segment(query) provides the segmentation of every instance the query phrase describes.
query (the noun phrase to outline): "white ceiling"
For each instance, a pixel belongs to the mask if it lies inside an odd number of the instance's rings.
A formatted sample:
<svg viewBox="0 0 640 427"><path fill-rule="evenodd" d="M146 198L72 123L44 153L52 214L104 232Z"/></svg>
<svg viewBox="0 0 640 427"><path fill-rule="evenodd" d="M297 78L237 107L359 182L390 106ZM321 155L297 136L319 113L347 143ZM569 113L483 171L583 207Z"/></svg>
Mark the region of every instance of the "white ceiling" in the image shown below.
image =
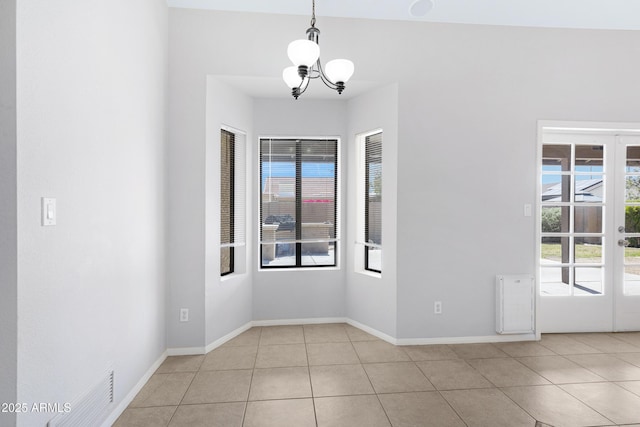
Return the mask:
<svg viewBox="0 0 640 427"><path fill-rule="evenodd" d="M439 22L518 26L605 29L640 30L640 0L316 0L316 12L318 16ZM298 15L311 15L311 0L167 0L168 6L173 7ZM417 12L427 12L417 17L410 12L412 5Z"/></svg>

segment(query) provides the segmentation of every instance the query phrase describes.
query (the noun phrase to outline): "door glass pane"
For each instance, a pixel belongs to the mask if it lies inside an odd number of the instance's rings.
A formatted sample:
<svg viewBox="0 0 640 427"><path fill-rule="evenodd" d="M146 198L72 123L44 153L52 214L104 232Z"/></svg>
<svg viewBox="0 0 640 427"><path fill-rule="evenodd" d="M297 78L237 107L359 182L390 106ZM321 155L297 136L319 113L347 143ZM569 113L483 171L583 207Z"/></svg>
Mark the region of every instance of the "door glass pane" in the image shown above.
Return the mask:
<svg viewBox="0 0 640 427"><path fill-rule="evenodd" d="M583 263L602 264L603 260L602 239L601 237L575 237L574 250L575 263Z"/></svg>
<svg viewBox="0 0 640 427"><path fill-rule="evenodd" d="M558 264L563 262L563 248L565 248L566 253L564 254L565 258L565 263L568 263L569 256L568 252L569 244L569 237L551 237L542 237L541 242L541 264Z"/></svg>
<svg viewBox="0 0 640 427"><path fill-rule="evenodd" d="M629 203L640 202L640 175L627 175L625 179L625 202Z"/></svg>
<svg viewBox="0 0 640 427"><path fill-rule="evenodd" d="M630 295L635 296L640 295L640 265L631 265L625 266L624 273L624 295Z"/></svg>
<svg viewBox="0 0 640 427"><path fill-rule="evenodd" d="M640 238L626 238L630 245L624 248L624 261L625 265L628 264L640 264Z"/></svg>
<svg viewBox="0 0 640 427"><path fill-rule="evenodd" d="M604 146L600 145L576 145L575 150L575 160L576 172L598 172L603 173Z"/></svg>
<svg viewBox="0 0 640 427"><path fill-rule="evenodd" d="M637 172L640 173L640 146L628 146L627 149L626 172L629 173Z"/></svg>
<svg viewBox="0 0 640 427"><path fill-rule="evenodd" d="M541 268L541 295L558 296L566 296L570 295L571 289L567 283L569 281L565 278L569 276L570 268Z"/></svg>
<svg viewBox="0 0 640 427"><path fill-rule="evenodd" d="M548 175L542 175L542 193L541 202L569 202L570 186L570 175L554 175L556 174Z"/></svg>
<svg viewBox="0 0 640 427"><path fill-rule="evenodd" d="M575 267L575 272L574 295L601 295L603 292L603 269L599 267Z"/></svg>
<svg viewBox="0 0 640 427"><path fill-rule="evenodd" d="M640 206L635 206L625 206L625 231L628 233L640 233Z"/></svg>
<svg viewBox="0 0 640 427"><path fill-rule="evenodd" d="M576 206L574 209L574 231L577 233L603 233L602 211L604 209L600 206Z"/></svg>
<svg viewBox="0 0 640 427"><path fill-rule="evenodd" d="M574 191L574 199L576 203L581 203L585 202L590 203L602 203L604 198L604 194L603 175L582 175L580 176L576 176Z"/></svg>
<svg viewBox="0 0 640 427"><path fill-rule="evenodd" d="M542 171L570 171L571 145L560 145L546 144L543 146L542 159Z"/></svg>
<svg viewBox="0 0 640 427"><path fill-rule="evenodd" d="M541 231L544 233L552 233L569 232L569 207L543 206L541 210Z"/></svg>

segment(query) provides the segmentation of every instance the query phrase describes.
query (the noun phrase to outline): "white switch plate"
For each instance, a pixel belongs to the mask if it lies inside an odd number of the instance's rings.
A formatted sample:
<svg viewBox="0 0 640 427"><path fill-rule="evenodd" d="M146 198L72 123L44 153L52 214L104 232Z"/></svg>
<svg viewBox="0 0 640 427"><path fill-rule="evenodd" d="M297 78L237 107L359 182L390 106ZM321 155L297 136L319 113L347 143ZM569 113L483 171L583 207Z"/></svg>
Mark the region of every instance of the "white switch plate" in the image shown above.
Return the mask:
<svg viewBox="0 0 640 427"><path fill-rule="evenodd" d="M185 308L181 308L180 311L180 322L188 322L189 320L189 309Z"/></svg>
<svg viewBox="0 0 640 427"><path fill-rule="evenodd" d="M525 204L524 207L524 216L527 217L531 217L532 215L532 205L530 204Z"/></svg>
<svg viewBox="0 0 640 427"><path fill-rule="evenodd" d="M57 214L56 209L56 198L49 198L41 197L41 212L42 226L52 226L56 225Z"/></svg>

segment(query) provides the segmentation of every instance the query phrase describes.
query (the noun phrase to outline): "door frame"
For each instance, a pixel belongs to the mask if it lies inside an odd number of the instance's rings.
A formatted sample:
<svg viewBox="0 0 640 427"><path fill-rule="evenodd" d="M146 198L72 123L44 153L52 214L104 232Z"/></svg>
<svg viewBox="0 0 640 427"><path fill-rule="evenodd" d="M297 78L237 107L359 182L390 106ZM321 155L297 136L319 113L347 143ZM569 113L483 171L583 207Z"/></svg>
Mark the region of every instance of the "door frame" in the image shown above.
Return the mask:
<svg viewBox="0 0 640 427"><path fill-rule="evenodd" d="M538 339L543 332L610 332L619 330L617 320L619 303L618 299L622 294L622 285L616 282L621 273L613 271L621 265L615 259L617 246L604 245L605 250L603 263L605 272L604 277L605 294L600 301L595 297L584 297L580 304L575 304L576 308L590 313L600 309L605 305L610 307L610 313L599 313L600 318L589 324L578 325L574 324L568 328L564 325L552 325L556 321L550 317L558 314L558 310L565 310L581 296L541 296L541 261L540 257L542 232L540 218L542 190L542 151L545 134L552 131L567 133L573 132L608 138L615 137L609 144L605 152L605 191L611 192L605 200L608 205L603 232L604 238L612 242L618 237L614 232L616 222L620 219L619 210L613 203L618 200L620 189L615 187L620 175L612 165L616 165L619 142L618 135L640 135L640 123L606 122L578 122L539 120L538 125L536 168L536 237L535 259L536 273L536 332Z"/></svg>
<svg viewBox="0 0 640 427"><path fill-rule="evenodd" d="M614 268L615 281L620 284L614 290L614 332L640 330L640 294L633 295L625 294L625 265L626 259L624 247L615 247L620 255L615 259ZM616 136L616 155L620 157L615 160L617 165L624 161L624 170L617 170L616 181L619 185L616 189L616 200L620 200L622 209L617 209L615 213L616 228L620 225L626 226L626 176L639 174L626 172L628 147L633 146L640 147L640 133L634 133L622 133ZM616 239L626 239L630 237L639 237L640 233L624 231L616 234ZM638 204L630 203L631 207Z"/></svg>

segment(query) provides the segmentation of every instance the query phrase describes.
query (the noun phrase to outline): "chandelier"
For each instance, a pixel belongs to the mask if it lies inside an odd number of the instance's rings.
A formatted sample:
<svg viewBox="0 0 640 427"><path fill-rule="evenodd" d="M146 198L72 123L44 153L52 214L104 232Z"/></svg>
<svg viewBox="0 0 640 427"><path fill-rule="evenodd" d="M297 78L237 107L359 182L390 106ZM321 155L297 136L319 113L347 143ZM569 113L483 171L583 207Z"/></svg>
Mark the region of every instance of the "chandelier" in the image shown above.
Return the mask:
<svg viewBox="0 0 640 427"><path fill-rule="evenodd" d="M320 49L318 43L320 31L315 26L316 21L315 14L315 0L312 0L312 10L311 27L306 30L307 39L299 39L290 43L287 50L289 58L294 65L283 69L283 78L286 84L291 88L293 97L296 99L307 90L310 80L320 78L325 85L341 94L345 88L345 84L354 73L354 64L348 59L335 59L327 63L324 70L320 60Z"/></svg>

